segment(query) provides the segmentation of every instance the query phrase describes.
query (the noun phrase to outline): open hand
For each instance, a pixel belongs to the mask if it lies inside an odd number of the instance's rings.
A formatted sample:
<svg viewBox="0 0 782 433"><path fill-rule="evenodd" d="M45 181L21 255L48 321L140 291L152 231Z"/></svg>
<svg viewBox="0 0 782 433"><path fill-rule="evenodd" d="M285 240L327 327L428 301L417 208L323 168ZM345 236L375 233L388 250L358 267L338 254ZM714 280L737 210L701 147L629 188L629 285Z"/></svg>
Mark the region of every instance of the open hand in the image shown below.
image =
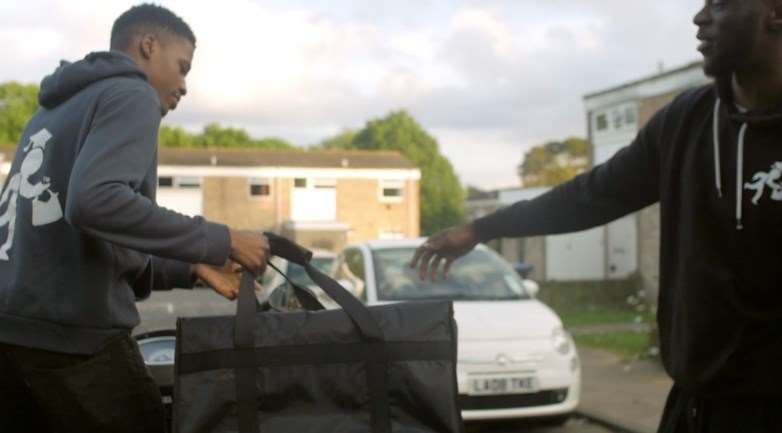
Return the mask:
<svg viewBox="0 0 782 433"><path fill-rule="evenodd" d="M447 278L450 267L455 260L471 251L478 244L472 223L468 223L443 230L433 235L417 249L410 264L411 268L419 267L419 274L421 281L428 277L434 282L436 281L438 269L444 261L443 277Z"/></svg>

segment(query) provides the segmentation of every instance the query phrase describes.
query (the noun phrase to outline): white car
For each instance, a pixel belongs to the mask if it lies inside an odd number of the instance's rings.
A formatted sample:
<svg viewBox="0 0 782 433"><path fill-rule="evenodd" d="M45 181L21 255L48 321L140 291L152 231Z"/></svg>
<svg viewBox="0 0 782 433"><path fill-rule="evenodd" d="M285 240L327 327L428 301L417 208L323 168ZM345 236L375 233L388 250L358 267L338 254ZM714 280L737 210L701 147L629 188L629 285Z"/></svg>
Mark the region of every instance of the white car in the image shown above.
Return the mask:
<svg viewBox="0 0 782 433"><path fill-rule="evenodd" d="M298 285L309 288L313 288L314 284L306 273L303 267L294 263L291 263L286 260L275 256L269 261L288 277L292 281ZM260 282L264 292L258 294L259 301L265 300L271 293L276 288L286 283L285 279L276 271L269 266L266 270ZM336 256L334 252L325 250L315 249L313 252L313 257L310 262L314 267L325 273L328 273Z"/></svg>
<svg viewBox="0 0 782 433"><path fill-rule="evenodd" d="M331 270L331 275L367 304L374 305L393 302L438 299L453 300L459 338L457 371L460 403L465 421L534 417L557 423L564 423L579 403L581 383L580 361L572 338L563 328L560 318L548 307L534 298L534 293L529 293L523 281L508 263L490 249L482 245L453 264L448 279L434 283L419 280L418 270L408 267L414 251L424 240L372 241L350 246L338 255Z"/></svg>

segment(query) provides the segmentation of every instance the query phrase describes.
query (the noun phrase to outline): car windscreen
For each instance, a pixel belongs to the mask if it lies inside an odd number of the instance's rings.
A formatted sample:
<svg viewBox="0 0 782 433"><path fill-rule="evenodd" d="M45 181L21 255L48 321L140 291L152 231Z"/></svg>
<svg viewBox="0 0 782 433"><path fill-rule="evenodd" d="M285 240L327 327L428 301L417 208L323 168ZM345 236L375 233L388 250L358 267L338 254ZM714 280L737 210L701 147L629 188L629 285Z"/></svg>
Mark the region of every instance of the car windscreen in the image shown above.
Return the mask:
<svg viewBox="0 0 782 433"><path fill-rule="evenodd" d="M435 299L471 300L477 301L488 300L505 300L528 299L528 295L524 290L522 280L505 261L492 252L481 250L475 250L454 262L449 272L448 278L443 280L440 273L434 284L430 279L420 280L417 269L410 269L409 264L415 252L413 248L378 249L373 252L375 276L378 300L383 301L393 301Z"/></svg>
<svg viewBox="0 0 782 433"><path fill-rule="evenodd" d="M288 266L286 274L295 284L306 287L314 284L307 274L305 269L300 265L290 262ZM328 274L334 259L329 257L314 257L310 262L314 267L324 273Z"/></svg>

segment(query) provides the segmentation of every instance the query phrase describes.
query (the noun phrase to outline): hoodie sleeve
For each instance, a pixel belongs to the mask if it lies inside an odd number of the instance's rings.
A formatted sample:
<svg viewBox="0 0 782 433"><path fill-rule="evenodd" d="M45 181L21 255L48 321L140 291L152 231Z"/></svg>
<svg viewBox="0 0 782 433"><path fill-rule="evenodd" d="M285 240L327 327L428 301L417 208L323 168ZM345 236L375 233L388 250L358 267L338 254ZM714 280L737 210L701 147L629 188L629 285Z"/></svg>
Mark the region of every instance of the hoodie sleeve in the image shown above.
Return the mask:
<svg viewBox="0 0 782 433"><path fill-rule="evenodd" d="M473 226L477 236L482 242L501 237L520 237L566 233L584 230L602 225L659 201L659 177L660 163L659 140L667 109L659 111L640 132L632 143L615 154L611 159L534 199L519 202L474 221Z"/></svg>
<svg viewBox="0 0 782 433"><path fill-rule="evenodd" d="M84 232L96 237L136 251L189 263L205 263L222 266L230 255L230 236L226 226L209 222L200 217L189 217L160 207L153 201L139 192L142 184L155 167L157 151L157 137L161 116L157 97L145 82L137 81L138 85L134 82L124 86L114 86L101 97L88 134L78 154L70 176L65 211L67 221Z"/></svg>
<svg viewBox="0 0 782 433"><path fill-rule="evenodd" d="M195 283L196 279L191 270L191 265L187 263L171 259L167 259L151 256L144 271L134 283L134 290L138 293L142 289L148 293L150 291L168 291L174 289L192 289Z"/></svg>

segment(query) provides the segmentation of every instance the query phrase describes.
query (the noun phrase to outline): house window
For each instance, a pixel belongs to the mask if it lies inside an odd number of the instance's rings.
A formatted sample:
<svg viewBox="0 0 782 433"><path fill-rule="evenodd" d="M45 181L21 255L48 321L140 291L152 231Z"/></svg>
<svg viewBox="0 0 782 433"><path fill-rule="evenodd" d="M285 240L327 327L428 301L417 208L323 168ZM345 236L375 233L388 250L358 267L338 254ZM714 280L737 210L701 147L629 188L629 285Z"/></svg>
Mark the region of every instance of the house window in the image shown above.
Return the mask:
<svg viewBox="0 0 782 433"><path fill-rule="evenodd" d="M176 186L180 188L197 189L201 187L201 179L197 177L176 177L175 182Z"/></svg>
<svg viewBox="0 0 782 433"><path fill-rule="evenodd" d="M628 106L625 110L625 123L629 125L632 125L636 123L637 118L635 108L631 106Z"/></svg>
<svg viewBox="0 0 782 433"><path fill-rule="evenodd" d="M602 113L596 116L596 129L599 131L603 131L607 129L608 127L608 122L607 117L605 113Z"/></svg>
<svg viewBox="0 0 782 433"><path fill-rule="evenodd" d="M320 179L314 179L313 182L313 187L317 189L332 189L336 188L336 179L328 179L322 178Z"/></svg>
<svg viewBox="0 0 782 433"><path fill-rule="evenodd" d="M404 192L404 181L400 180L380 180L380 197L381 201L388 202L401 202L403 198Z"/></svg>
<svg viewBox="0 0 782 433"><path fill-rule="evenodd" d="M307 186L307 179L305 178L295 178L294 181L294 187L297 188L306 188Z"/></svg>
<svg viewBox="0 0 782 433"><path fill-rule="evenodd" d="M161 188L172 188L193 189L197 189L201 188L202 182L201 178L197 177L185 176L180 176L176 177L172 176L159 176L158 179L158 186Z"/></svg>
<svg viewBox="0 0 782 433"><path fill-rule="evenodd" d="M614 110L612 114L613 128L616 130L621 129L623 121L623 113L619 110Z"/></svg>
<svg viewBox="0 0 782 433"><path fill-rule="evenodd" d="M162 188L174 187L173 177L167 176L163 176L165 177L159 177L158 180L158 186Z"/></svg>
<svg viewBox="0 0 782 433"><path fill-rule="evenodd" d="M270 183L269 179L261 178L250 178L248 182L249 184L249 193L251 197L266 197L271 195Z"/></svg>

